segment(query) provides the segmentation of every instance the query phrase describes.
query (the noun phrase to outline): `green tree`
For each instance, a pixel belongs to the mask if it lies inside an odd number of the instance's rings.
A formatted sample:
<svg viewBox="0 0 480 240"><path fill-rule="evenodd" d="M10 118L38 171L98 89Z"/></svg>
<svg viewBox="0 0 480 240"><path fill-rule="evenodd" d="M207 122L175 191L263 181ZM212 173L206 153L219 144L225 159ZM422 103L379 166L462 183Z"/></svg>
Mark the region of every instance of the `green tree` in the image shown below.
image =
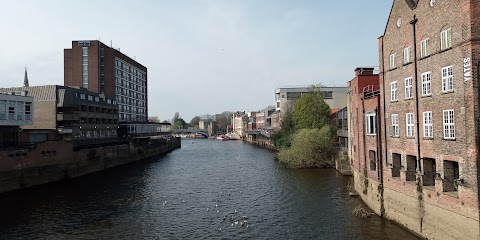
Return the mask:
<svg viewBox="0 0 480 240"><path fill-rule="evenodd" d="M333 157L336 151L334 144L335 129L330 125L326 125L319 129L300 129L292 136L291 148L283 148L279 150L278 157L279 161L292 168L313 167L330 167L334 164Z"/></svg>
<svg viewBox="0 0 480 240"><path fill-rule="evenodd" d="M289 148L291 145L292 136L295 132L295 123L293 117L293 103L291 104L287 104L283 113L282 111L281 129L272 136L272 139L275 145L278 149L287 148Z"/></svg>
<svg viewBox="0 0 480 240"><path fill-rule="evenodd" d="M187 127L188 126L186 122L181 118L179 113L177 111L174 115L174 118L172 120L172 128L175 129L183 129Z"/></svg>
<svg viewBox="0 0 480 240"><path fill-rule="evenodd" d="M309 93L304 95L296 102L293 113L293 119L295 123L297 129L308 129L315 128L319 129L326 125L329 125L331 122L331 113L330 108L323 98L321 94L320 89L318 86L313 85L309 87Z"/></svg>
<svg viewBox="0 0 480 240"><path fill-rule="evenodd" d="M189 124L190 124L190 126L194 128L198 128L199 126L200 116L196 116L192 118Z"/></svg>

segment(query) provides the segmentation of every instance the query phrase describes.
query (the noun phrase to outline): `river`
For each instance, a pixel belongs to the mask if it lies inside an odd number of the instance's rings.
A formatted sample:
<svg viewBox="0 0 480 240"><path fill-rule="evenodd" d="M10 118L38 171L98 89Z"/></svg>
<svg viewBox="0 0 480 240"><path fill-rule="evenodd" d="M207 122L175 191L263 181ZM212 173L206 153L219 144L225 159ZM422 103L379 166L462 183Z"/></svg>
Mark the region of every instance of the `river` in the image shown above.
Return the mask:
<svg viewBox="0 0 480 240"><path fill-rule="evenodd" d="M112 169L80 178L0 195L0 239L403 239L418 239L413 235L389 221L376 217L365 219L354 216L351 211L361 203L360 199L349 197L346 186L352 177L345 177L331 169L285 169L276 162L272 152L237 141L222 141L202 139L182 140L182 148L174 151L165 156Z"/></svg>

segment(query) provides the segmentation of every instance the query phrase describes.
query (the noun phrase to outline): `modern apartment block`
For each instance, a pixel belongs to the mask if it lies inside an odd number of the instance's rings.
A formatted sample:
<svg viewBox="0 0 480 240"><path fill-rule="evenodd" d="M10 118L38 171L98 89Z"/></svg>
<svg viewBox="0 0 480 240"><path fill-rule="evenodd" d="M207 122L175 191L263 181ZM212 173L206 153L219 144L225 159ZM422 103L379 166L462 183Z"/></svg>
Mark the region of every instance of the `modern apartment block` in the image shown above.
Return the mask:
<svg viewBox="0 0 480 240"><path fill-rule="evenodd" d="M81 87L93 92L110 97L116 98L119 109L119 120L123 122L146 122L148 118L147 101L147 68L118 50L108 46L97 40L89 40L87 41L73 41L71 49L64 49L64 85Z"/></svg>
<svg viewBox="0 0 480 240"><path fill-rule="evenodd" d="M480 239L478 181L479 171L479 100L480 30L480 2L476 0L442 1L394 0L384 34L379 38L380 92L379 108L375 111L365 102L363 114L357 114L353 102L351 109L353 128L360 125L353 148L355 187L364 201L378 214L399 223L422 237L430 239ZM377 165L372 162L371 151L381 149ZM365 123L356 123L355 119L364 119Z"/></svg>
<svg viewBox="0 0 480 240"><path fill-rule="evenodd" d="M53 85L47 85L43 86L38 86L7 88L0 88L0 93L25 92L31 102L26 102L22 108L19 100L15 102L20 105L19 112L25 115L25 119L30 118L30 123L32 119L34 124L26 124L22 128L29 130L38 130L33 132L37 140L48 140L48 133L44 130L53 130L61 135L63 140L73 140L92 139L113 138L117 137L117 130L119 126L118 117L118 109L115 98L104 97L97 93L91 92L86 89ZM0 99L0 120L2 116L1 111L2 101ZM33 99L34 109L31 108ZM15 119L18 121L20 114Z"/></svg>
<svg viewBox="0 0 480 240"><path fill-rule="evenodd" d="M308 94L309 90L308 87L299 87L297 88L277 88L275 92L276 110L284 113L288 106L288 104L301 98L301 95ZM347 94L350 88L346 87L331 87L323 86L319 88L325 101L330 107L332 109L341 109L347 106Z"/></svg>

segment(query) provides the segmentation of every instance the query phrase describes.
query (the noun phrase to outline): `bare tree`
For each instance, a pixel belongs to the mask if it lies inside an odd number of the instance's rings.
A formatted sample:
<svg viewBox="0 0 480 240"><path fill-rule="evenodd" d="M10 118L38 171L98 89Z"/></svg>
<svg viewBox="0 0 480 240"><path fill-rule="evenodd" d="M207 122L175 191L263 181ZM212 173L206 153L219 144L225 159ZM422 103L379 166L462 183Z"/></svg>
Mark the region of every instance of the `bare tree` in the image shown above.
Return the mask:
<svg viewBox="0 0 480 240"><path fill-rule="evenodd" d="M151 116L148 118L148 122L157 123L161 122L160 121L160 118L159 120L158 116Z"/></svg>

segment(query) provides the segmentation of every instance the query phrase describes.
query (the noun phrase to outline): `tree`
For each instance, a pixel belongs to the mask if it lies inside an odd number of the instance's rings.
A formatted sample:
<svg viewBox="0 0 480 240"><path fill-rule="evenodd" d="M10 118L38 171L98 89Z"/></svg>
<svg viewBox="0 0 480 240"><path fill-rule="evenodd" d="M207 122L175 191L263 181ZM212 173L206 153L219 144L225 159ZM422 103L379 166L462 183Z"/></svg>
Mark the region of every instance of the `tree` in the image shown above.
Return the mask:
<svg viewBox="0 0 480 240"><path fill-rule="evenodd" d="M318 86L313 85L309 87L309 93L304 95L296 102L295 107L293 113L293 118L297 129L308 129L315 128L319 129L326 125L331 124L331 119L330 117L331 113L330 108L323 98L320 91Z"/></svg>
<svg viewBox="0 0 480 240"><path fill-rule="evenodd" d="M220 114L216 114L215 117L218 129L226 129L228 125L232 124L231 123L231 121L233 114L234 113L227 111L225 111Z"/></svg>
<svg viewBox="0 0 480 240"><path fill-rule="evenodd" d="M183 129L187 127L187 123L181 118L179 113L177 112L174 114L174 118L172 120L172 128L175 129Z"/></svg>
<svg viewBox="0 0 480 240"><path fill-rule="evenodd" d="M151 116L148 118L148 122L157 123L161 122L160 121L158 117L159 116Z"/></svg>
<svg viewBox="0 0 480 240"><path fill-rule="evenodd" d="M292 136L295 132L295 123L293 117L293 104L287 104L285 108L284 112L282 112L281 129L272 136L272 139L275 145L278 149L287 148L291 147Z"/></svg>
<svg viewBox="0 0 480 240"><path fill-rule="evenodd" d="M198 128L199 126L200 116L196 116L192 118L189 124L190 124L190 126L194 128Z"/></svg>
<svg viewBox="0 0 480 240"><path fill-rule="evenodd" d="M283 148L279 150L278 157L279 161L285 164L289 167L295 168L308 167L330 167L334 164L333 157L336 151L334 144L335 129L330 125L327 124L320 129L317 128L313 129L300 129L292 136L291 148Z"/></svg>

